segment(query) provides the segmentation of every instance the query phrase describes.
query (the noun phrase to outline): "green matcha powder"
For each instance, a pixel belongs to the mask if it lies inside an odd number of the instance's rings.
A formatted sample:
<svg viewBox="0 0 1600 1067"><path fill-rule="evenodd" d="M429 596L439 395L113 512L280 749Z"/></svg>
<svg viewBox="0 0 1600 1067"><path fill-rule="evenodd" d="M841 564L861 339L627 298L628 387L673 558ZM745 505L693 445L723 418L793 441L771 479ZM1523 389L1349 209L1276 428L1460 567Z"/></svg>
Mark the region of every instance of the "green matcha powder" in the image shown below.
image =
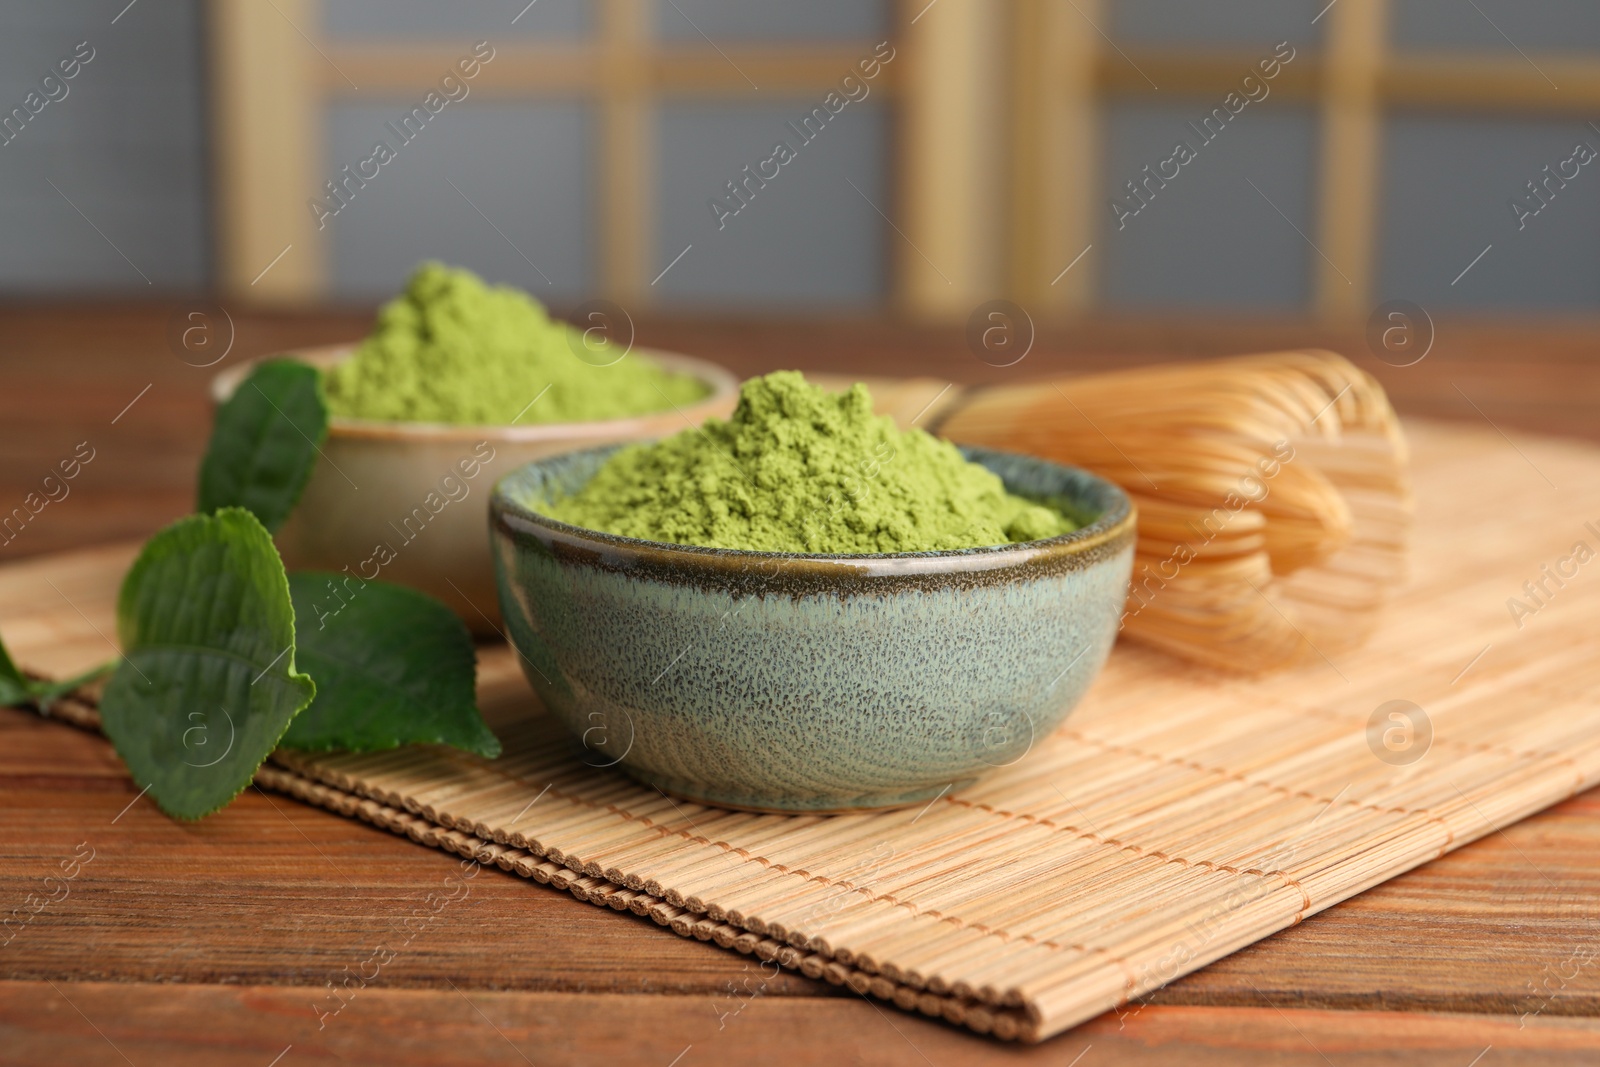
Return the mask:
<svg viewBox="0 0 1600 1067"><path fill-rule="evenodd" d="M921 430L899 431L889 417L874 415L867 387L859 383L843 393L829 393L806 382L798 372L783 371L745 382L730 420L715 420L654 444L629 446L615 453L579 492L555 501L529 504L547 515L574 525L635 538L721 548L828 554L893 553L958 549L1041 539L1072 531L1075 525L1055 510L1008 493L997 475L965 459L953 445Z"/></svg>
<svg viewBox="0 0 1600 1067"><path fill-rule="evenodd" d="M330 413L351 418L474 425L577 422L612 419L667 410L703 399L709 388L692 376L671 372L650 359L632 354L613 363L603 350L587 351L571 326L550 318L540 303L513 287L488 286L468 271L428 262L417 268L402 295L382 307L374 330L352 357L323 375Z"/></svg>

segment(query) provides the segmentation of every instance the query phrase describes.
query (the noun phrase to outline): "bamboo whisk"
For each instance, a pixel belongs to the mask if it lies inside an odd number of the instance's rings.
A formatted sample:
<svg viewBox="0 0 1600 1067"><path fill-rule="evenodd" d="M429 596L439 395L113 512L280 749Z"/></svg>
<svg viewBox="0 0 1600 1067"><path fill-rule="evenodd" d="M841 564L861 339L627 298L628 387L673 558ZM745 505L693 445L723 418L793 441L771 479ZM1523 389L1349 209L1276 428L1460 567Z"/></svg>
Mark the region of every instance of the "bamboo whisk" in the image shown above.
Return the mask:
<svg viewBox="0 0 1600 1067"><path fill-rule="evenodd" d="M1139 534L1125 625L1127 635L1198 662L1233 670L1260 671L1344 649L1364 639L1378 609L1402 580L1411 502L1406 471L1406 446L1392 408L1378 383L1341 356L1324 351L1292 351L1031 382L983 389L955 399L923 423L956 442L1030 453L1083 467L1119 483L1139 507Z"/></svg>

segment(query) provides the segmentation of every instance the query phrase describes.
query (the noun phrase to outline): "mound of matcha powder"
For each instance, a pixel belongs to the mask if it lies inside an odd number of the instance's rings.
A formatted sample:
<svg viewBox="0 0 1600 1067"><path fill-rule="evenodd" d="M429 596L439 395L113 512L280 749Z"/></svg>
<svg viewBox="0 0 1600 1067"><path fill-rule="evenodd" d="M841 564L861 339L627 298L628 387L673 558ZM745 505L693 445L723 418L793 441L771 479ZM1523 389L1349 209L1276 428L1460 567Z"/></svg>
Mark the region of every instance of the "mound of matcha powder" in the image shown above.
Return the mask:
<svg viewBox="0 0 1600 1067"><path fill-rule="evenodd" d="M581 360L570 342L574 328L551 318L535 299L511 287L487 285L471 272L426 262L414 272L403 294L381 308L374 330L351 358L323 374L329 409L334 415L374 420L496 425L604 420L654 412L696 402L706 395L708 388L694 377L669 371L645 357L630 354L610 365L603 349Z"/></svg>
<svg viewBox="0 0 1600 1067"><path fill-rule="evenodd" d="M652 444L629 446L614 454L579 492L555 501L531 504L547 515L575 525L636 538L711 547L807 553L892 553L958 549L1046 538L1074 530L1074 524L1055 510L1007 493L996 474L963 458L953 445L917 429L902 433L888 417L874 415L868 389L859 383L843 393L830 393L808 383L798 372L782 371L745 382L733 416Z"/></svg>

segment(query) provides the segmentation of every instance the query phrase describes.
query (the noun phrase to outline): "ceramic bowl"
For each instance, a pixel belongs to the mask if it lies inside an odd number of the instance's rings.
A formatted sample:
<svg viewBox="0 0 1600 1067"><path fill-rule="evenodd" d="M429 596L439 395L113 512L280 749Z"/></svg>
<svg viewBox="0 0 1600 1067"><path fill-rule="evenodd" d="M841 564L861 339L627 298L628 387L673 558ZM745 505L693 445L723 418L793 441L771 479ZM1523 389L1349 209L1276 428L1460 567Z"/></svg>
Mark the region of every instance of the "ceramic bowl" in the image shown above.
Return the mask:
<svg viewBox="0 0 1600 1067"><path fill-rule="evenodd" d="M1042 541L957 551L835 556L724 550L645 541L575 527L540 514L541 504L579 489L615 447L538 460L502 478L489 502L496 576L508 634L538 695L585 745L591 765L614 764L670 795L723 806L766 811L837 812L903 806L962 788L989 769L1015 763L1061 722L1099 671L1117 634L1134 552L1135 510L1121 489L1086 472L1030 457L967 447L963 453L997 473L1013 492L1048 501L1086 523L1073 533Z"/></svg>
<svg viewBox="0 0 1600 1067"><path fill-rule="evenodd" d="M738 379L718 366L685 356L635 349L633 355L646 355L672 369L694 374L712 389L704 400L680 410L602 422L481 427L331 418L327 440L299 505L275 537L288 568L342 571L411 585L447 603L478 634L497 632L499 615L485 524L486 499L495 479L529 461L591 445L660 436L683 428L685 418L696 424L711 416L727 416L737 400ZM348 357L355 348L345 345L282 353L268 358L294 358L325 369ZM223 372L213 380L213 401L223 403L252 369L248 362Z"/></svg>

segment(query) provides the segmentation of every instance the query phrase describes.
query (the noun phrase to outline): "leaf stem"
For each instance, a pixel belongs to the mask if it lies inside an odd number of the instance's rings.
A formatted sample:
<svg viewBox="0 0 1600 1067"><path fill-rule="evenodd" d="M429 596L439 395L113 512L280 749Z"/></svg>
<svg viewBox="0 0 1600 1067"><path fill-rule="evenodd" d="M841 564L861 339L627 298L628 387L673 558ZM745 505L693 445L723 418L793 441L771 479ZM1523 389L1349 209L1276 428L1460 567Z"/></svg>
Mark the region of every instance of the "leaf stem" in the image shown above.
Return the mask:
<svg viewBox="0 0 1600 1067"><path fill-rule="evenodd" d="M120 660L114 659L98 665L76 676L61 681L41 682L29 681L28 685L29 691L37 703L41 712L48 714L51 705L58 699L112 672Z"/></svg>

